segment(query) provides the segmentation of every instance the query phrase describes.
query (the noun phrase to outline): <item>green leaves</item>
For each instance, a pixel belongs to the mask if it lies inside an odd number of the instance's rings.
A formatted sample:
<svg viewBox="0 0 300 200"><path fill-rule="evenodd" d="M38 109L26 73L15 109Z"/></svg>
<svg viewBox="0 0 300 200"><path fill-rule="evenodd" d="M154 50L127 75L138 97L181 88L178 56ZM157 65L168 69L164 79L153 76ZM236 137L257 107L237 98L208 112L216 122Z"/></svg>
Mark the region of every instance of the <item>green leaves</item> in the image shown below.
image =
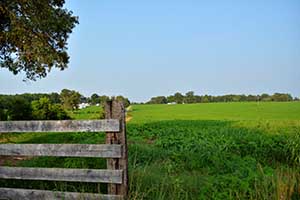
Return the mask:
<svg viewBox="0 0 300 200"><path fill-rule="evenodd" d="M297 165L299 166L300 164L300 130L298 129L299 130L295 130L295 134L291 135L288 140L286 147L287 153L289 155L289 159Z"/></svg>
<svg viewBox="0 0 300 200"><path fill-rule="evenodd" d="M287 130L280 129L283 133L271 134L269 125L264 126L258 123L267 123L260 121L251 122L261 126L249 126L249 121L236 122L232 121L208 120L172 120L166 121L162 120L157 122L141 123L129 123L127 127L129 139L134 137L134 143L139 137L143 144L131 144L129 158L133 157L137 166L134 172L142 169L146 171L145 179L142 191L153 191L153 194L149 193L146 199L158 199L155 195L160 192L165 195L162 199L276 199L277 195L283 199L292 199L285 197L298 195L300 177L293 176L299 173L299 167L300 143L299 126L294 127L286 124ZM157 187L157 183L149 183L149 180L158 174L155 180L159 180L164 188ZM167 176L168 180L164 182L163 178ZM183 192L191 196L186 197ZM271 126L278 122L274 121Z"/></svg>
<svg viewBox="0 0 300 200"><path fill-rule="evenodd" d="M81 94L78 92L73 90L63 89L60 94L61 100L62 103L64 108L70 110L78 109L78 104L79 106Z"/></svg>
<svg viewBox="0 0 300 200"><path fill-rule="evenodd" d="M6 68L15 74L23 71L26 75L27 79L33 80L44 77L50 72L53 66L62 70L66 68L69 61L69 57L67 53L67 40L72 30L78 22L78 17L73 16L72 12L62 8L65 0L42 0L38 1L32 0L23 1L19 0L5 0L0 2L0 32L0 67Z"/></svg>
<svg viewBox="0 0 300 200"><path fill-rule="evenodd" d="M70 119L70 118L67 113L62 107L60 104L52 104L48 97L44 97L37 100L36 100L31 103L32 111L32 115L33 119L38 120L59 120Z"/></svg>

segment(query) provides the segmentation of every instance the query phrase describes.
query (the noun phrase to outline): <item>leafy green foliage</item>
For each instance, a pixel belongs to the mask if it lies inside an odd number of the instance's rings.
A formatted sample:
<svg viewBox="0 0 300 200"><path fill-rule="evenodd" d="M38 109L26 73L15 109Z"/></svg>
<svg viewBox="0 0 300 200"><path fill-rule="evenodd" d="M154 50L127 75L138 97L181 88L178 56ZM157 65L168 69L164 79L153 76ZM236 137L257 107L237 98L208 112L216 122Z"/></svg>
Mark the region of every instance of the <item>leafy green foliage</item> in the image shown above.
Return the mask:
<svg viewBox="0 0 300 200"><path fill-rule="evenodd" d="M152 97L149 102L146 103L150 104L166 104L168 102L166 97L162 96L158 96L156 97Z"/></svg>
<svg viewBox="0 0 300 200"><path fill-rule="evenodd" d="M21 120L32 119L32 109L30 103L25 99L21 97L17 96L17 97L11 99L11 100L8 107L9 108L7 111L7 120Z"/></svg>
<svg viewBox="0 0 300 200"><path fill-rule="evenodd" d="M130 104L130 102L128 98L122 97L124 96L118 95L120 96L116 96L115 99L118 101L122 102L125 107L125 108L129 106Z"/></svg>
<svg viewBox="0 0 300 200"><path fill-rule="evenodd" d="M282 128L273 129L271 134L267 126L259 128L247 127L247 121L243 122L243 127L237 126L235 121L195 120L172 120L147 123L134 123L128 125L128 135L134 141L144 141L144 145L132 144L130 153L135 173L141 173L141 175L133 175L140 183L131 182L138 192L145 195L144 199L278 199L282 198L287 199L289 189L293 195L299 197L300 182L299 169L299 163L292 155L300 156L298 153L292 154L291 149L299 151L299 146L289 143L298 137L294 132L291 136L288 132L282 132ZM300 124L293 124L285 127L292 130L300 130ZM285 177L281 176L278 171L285 173ZM288 175L291 179L285 179ZM160 179L152 182L152 179ZM157 194L163 195L158 197Z"/></svg>
<svg viewBox="0 0 300 200"><path fill-rule="evenodd" d="M8 69L15 74L24 71L28 79L34 80L37 78L45 77L52 67L56 67L62 70L66 68L69 61L69 57L67 53L67 40L72 30L78 22L77 17L73 16L72 12L63 8L64 0L29 0L25 1L19 0L1 0L0 5L0 66Z"/></svg>
<svg viewBox="0 0 300 200"><path fill-rule="evenodd" d="M33 119L38 120L59 120L70 119L70 118L67 113L62 107L61 105L57 104L51 104L50 100L48 98L44 97L31 103L32 109L32 115Z"/></svg>
<svg viewBox="0 0 300 200"><path fill-rule="evenodd" d="M300 166L300 129L296 128L298 129L293 130L295 131L293 135L289 137L289 139L286 145L287 147L287 151L289 158L290 159L294 162Z"/></svg>
<svg viewBox="0 0 300 200"><path fill-rule="evenodd" d="M65 109L70 110L78 109L78 106L80 102L81 94L78 92L73 90L63 89L60 94L61 101Z"/></svg>

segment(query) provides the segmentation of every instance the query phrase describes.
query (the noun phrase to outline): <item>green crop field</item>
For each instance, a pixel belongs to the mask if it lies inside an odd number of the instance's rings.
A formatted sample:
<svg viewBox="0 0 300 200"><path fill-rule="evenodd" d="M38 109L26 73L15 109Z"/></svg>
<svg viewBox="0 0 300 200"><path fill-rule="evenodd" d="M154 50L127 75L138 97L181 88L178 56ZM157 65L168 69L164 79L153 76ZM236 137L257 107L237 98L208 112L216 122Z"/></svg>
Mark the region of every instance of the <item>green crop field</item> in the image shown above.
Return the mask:
<svg viewBox="0 0 300 200"><path fill-rule="evenodd" d="M213 103L191 104L163 105L165 104L151 105L134 105L132 110L134 115L132 122L141 123L153 121L172 120L177 120L175 119L184 120L300 120L300 102L258 102L260 103L252 102L240 102L238 103Z"/></svg>
<svg viewBox="0 0 300 200"><path fill-rule="evenodd" d="M261 103L217 103L174 105L132 105L127 112L129 121L127 127L129 151L130 199L168 200L197 199L279 199L300 199L300 102L269 102ZM0 142L23 143L99 143L104 141L104 134L76 133L56 133L42 134L25 133L23 134L6 134L0 135ZM29 158L20 161L8 160L3 164L8 165L35 166L41 167L100 168L105 168L105 160L101 159L65 158ZM105 192L106 185L95 184L47 182L31 181L30 188L76 191ZM73 117L77 119L97 118L103 116L101 107L91 107L73 113ZM0 186L29 187L23 181L1 181Z"/></svg>

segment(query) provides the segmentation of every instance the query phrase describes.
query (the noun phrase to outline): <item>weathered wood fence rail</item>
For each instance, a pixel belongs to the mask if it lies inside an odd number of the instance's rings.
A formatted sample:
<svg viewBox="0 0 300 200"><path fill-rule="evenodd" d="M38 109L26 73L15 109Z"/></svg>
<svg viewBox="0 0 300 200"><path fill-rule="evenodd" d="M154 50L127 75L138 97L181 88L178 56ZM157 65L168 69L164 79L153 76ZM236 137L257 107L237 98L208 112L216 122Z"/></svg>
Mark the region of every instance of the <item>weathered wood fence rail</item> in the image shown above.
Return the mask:
<svg viewBox="0 0 300 200"><path fill-rule="evenodd" d="M7 179L38 180L56 181L81 182L108 183L108 194L87 193L65 192L10 188L0 188L0 199L28 199L32 200L37 199L90 199L113 200L120 200L127 197L128 189L128 165L125 118L125 110L122 103L115 101L108 101L105 106L105 120L73 120L51 121L0 121L0 133L19 132L46 132L106 132L106 144L0 144L0 155L11 156L44 156L67 157L96 157L107 158L107 169L79 169L57 168L36 168L14 167L0 167L0 179Z"/></svg>

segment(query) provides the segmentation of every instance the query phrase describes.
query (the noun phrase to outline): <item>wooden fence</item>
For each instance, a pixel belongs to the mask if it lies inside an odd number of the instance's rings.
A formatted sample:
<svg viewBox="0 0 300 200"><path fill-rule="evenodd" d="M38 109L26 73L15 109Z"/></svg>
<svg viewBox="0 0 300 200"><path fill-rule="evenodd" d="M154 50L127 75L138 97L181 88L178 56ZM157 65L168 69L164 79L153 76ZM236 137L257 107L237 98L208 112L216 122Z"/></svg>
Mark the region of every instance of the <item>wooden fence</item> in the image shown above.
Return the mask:
<svg viewBox="0 0 300 200"><path fill-rule="evenodd" d="M106 132L106 144L0 144L0 155L11 156L44 156L67 157L96 157L107 158L107 169L80 169L58 168L36 168L14 167L0 167L0 179L41 180L75 182L83 182L108 183L108 194L65 192L10 188L0 188L0 199L28 199L32 200L37 199L90 199L113 200L120 200L126 198L128 191L128 163L125 118L125 110L122 103L115 101L108 101L105 106L105 120L72 120L50 121L10 121L0 122L0 133L17 132L39 132L43 135L43 132Z"/></svg>

